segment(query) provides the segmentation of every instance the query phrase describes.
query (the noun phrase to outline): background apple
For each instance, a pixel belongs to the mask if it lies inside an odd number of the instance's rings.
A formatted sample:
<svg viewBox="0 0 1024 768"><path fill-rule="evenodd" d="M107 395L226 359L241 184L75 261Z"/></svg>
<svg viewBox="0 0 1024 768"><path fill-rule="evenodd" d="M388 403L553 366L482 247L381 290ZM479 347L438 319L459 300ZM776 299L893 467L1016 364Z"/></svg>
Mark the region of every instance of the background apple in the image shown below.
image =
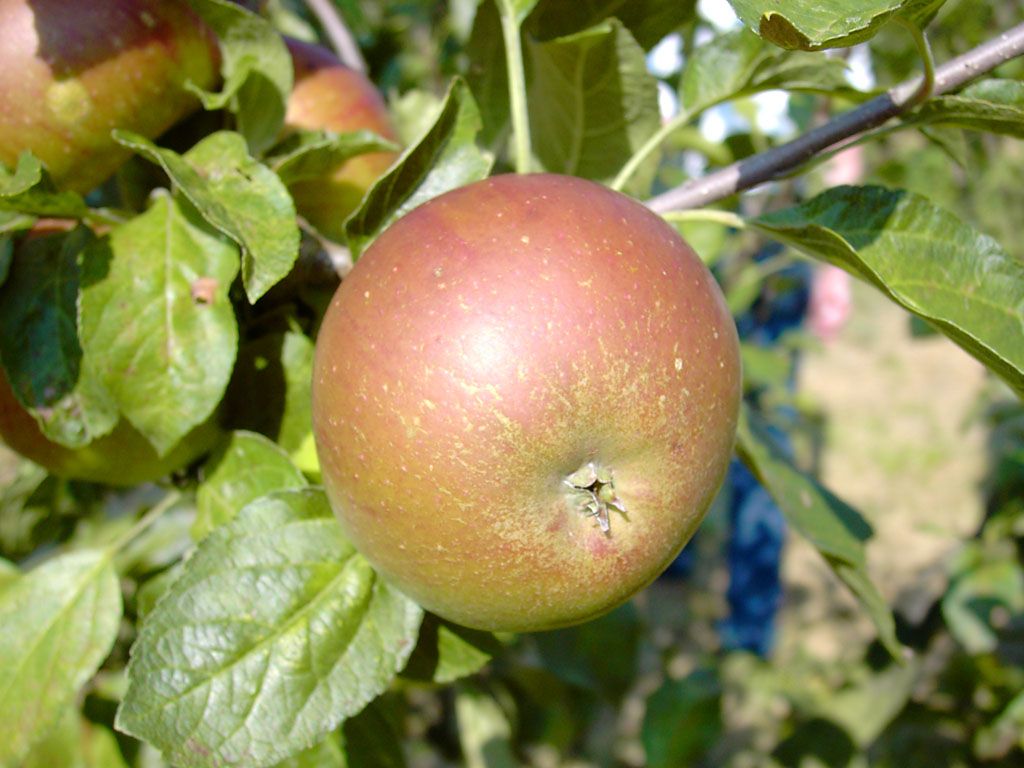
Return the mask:
<svg viewBox="0 0 1024 768"><path fill-rule="evenodd" d="M285 128L335 131L339 133L368 130L390 140L397 139L386 105L373 83L362 74L344 65L331 53L321 46L285 38L294 64L295 84L288 101ZM298 211L323 234L337 241L344 241L343 221L358 205L366 191L388 168L397 156L393 153L383 152L355 156L321 178L298 181L290 186Z"/></svg>
<svg viewBox="0 0 1024 768"><path fill-rule="evenodd" d="M440 616L474 628L519 631L553 628L594 618L623 602L658 576L692 535L722 481L732 450L740 396L740 368L735 328L713 277L672 228L634 200L592 182L554 175L497 176L437 197L399 220L375 241L340 287L325 317L317 343L313 382L314 429L327 493L343 527L359 549L384 576Z"/></svg>
<svg viewBox="0 0 1024 768"><path fill-rule="evenodd" d="M189 5L181 0L106 0L102 2L76 3L65 0L0 0L0 161L12 167L23 150L30 150L43 161L59 187L86 192L107 178L131 154L112 140L111 129L122 128L153 138L200 105L197 98L184 88L187 81L208 89L217 79L219 55L216 40Z"/></svg>
<svg viewBox="0 0 1024 768"><path fill-rule="evenodd" d="M44 435L33 417L17 400L4 372L0 368L0 441L17 453L38 464L56 476L126 487L156 480L184 467L209 450L223 433L212 419L190 431L173 450L163 457L158 456L149 441L124 419L120 420L112 432L81 448L71 449L50 440Z"/></svg>

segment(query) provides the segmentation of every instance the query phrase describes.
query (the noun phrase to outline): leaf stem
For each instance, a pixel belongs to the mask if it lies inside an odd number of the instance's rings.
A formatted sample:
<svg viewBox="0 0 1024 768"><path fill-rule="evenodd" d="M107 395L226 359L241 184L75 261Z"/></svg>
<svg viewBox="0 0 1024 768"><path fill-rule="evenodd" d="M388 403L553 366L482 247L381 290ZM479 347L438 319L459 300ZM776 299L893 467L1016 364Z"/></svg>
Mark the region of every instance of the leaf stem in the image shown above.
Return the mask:
<svg viewBox="0 0 1024 768"><path fill-rule="evenodd" d="M734 212L709 208L665 212L661 214L662 218L671 223L680 223L690 221L708 221L739 229L746 229L746 220Z"/></svg>
<svg viewBox="0 0 1024 768"><path fill-rule="evenodd" d="M922 79L918 88L906 103L905 108L909 110L921 104L933 95L935 84L935 62L929 42L921 26L903 16L896 16L895 21L908 30L911 35L922 61L923 69Z"/></svg>
<svg viewBox="0 0 1024 768"><path fill-rule="evenodd" d="M517 174L528 173L531 169L531 139L526 94L526 82L520 35L520 23L510 3L498 0L506 57L510 103L511 119L514 137L515 166Z"/></svg>
<svg viewBox="0 0 1024 768"><path fill-rule="evenodd" d="M681 110L676 115L664 122L657 132L652 135L629 160L622 168L610 185L611 189L621 191L640 166L661 144L671 134L688 123L692 116L687 110Z"/></svg>
<svg viewBox="0 0 1024 768"><path fill-rule="evenodd" d="M116 539L109 547L111 553L119 551L140 535L178 502L183 497L179 491L175 490L168 493L160 502L155 505L127 531Z"/></svg>

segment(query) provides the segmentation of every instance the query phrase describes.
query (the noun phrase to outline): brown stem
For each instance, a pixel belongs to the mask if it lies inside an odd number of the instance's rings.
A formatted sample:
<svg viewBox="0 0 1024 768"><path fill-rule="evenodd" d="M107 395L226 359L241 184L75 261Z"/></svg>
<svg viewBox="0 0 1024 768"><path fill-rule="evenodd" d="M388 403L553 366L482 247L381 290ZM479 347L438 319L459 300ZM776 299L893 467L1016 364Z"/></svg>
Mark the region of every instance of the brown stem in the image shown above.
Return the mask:
<svg viewBox="0 0 1024 768"><path fill-rule="evenodd" d="M789 173L822 151L861 133L884 123L907 109L919 87L920 81L916 78L903 83L789 142L750 157L651 198L645 204L658 213L682 210L705 206ZM1024 24L1020 24L964 54L935 69L934 96L949 92L1024 53Z"/></svg>

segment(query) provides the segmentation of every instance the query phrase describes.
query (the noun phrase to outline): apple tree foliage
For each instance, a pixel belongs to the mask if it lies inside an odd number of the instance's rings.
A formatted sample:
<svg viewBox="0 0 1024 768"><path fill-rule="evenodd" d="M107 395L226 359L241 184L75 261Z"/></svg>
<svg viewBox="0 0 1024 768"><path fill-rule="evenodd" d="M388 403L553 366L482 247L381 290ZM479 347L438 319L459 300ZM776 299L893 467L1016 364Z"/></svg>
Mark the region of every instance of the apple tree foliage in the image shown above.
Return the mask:
<svg viewBox="0 0 1024 768"><path fill-rule="evenodd" d="M702 209L664 212L718 271L734 311L749 306L762 278L728 255L771 241L860 278L988 367L999 395L988 413L993 449L985 521L948 567L948 588L920 622L895 615L867 570L871 525L780 447L764 414L745 409L736 450L874 624L877 641L849 668L822 670L807 662L786 670L741 654L707 655L683 674L639 676L643 660L660 650L635 604L581 627L524 637L490 635L439 620L381 580L339 531L320 487L310 424L309 381L317 326L340 272L401 214L446 191L515 167L566 173L610 184L644 201L685 181L682 168L711 169L758 157L780 140L752 128L712 145L694 128L704 113L721 103L749 112L750 96L773 89L790 92L792 119L800 132L877 96L851 87L844 59L851 45L867 44L884 88L1007 33L1024 15L1011 4L949 0L731 0L743 28L717 32L688 0L514 0L336 3L391 107L405 150L344 223L345 243L328 242L297 215L287 184L332 163L391 145L373 134L306 131L280 139L293 72L279 33L322 38L318 17L298 2L270 2L259 15L223 0L193 2L220 40L221 88L199 93L204 109L155 141L120 129L112 137L135 154L114 179L86 196L59 189L31 153L0 171L0 362L47 438L69 448L84 445L125 419L162 455L211 417L228 429L212 454L163 482L125 491L53 477L27 461L6 472L0 503L0 766L350 766L558 764L571 758L661 766L728 764L753 751L765 765L976 765L1024 759L1024 408L1024 250L1020 245L1024 70L1011 54L978 68L981 80L908 105L899 116L862 136L875 161L863 186L824 187L814 168L824 152L792 161L772 184L749 191L742 181ZM769 351L745 348L746 388L784 397L785 362ZM738 698L780 700L785 711L745 742L725 704ZM670 33L681 33L682 70L660 82L646 67L647 52ZM16 258L15 240L41 218L71 222L53 246ZM658 111L658 86L673 88L681 111L667 130ZM677 610L697 621L708 598L695 588ZM617 729L630 701L645 714Z"/></svg>

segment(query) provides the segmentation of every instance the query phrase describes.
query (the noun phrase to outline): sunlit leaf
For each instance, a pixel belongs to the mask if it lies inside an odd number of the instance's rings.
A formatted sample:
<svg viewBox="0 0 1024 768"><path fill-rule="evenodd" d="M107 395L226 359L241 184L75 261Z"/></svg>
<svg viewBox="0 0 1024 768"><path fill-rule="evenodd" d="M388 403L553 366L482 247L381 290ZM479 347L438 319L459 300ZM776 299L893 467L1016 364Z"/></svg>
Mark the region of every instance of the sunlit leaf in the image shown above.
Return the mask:
<svg viewBox="0 0 1024 768"><path fill-rule="evenodd" d="M1019 393L1024 396L1024 262L1007 254L999 244L960 221L957 217L910 192L873 187L836 187L800 205L763 216L750 222L765 233L814 257L833 263L870 283L906 309L928 321L1004 379Z"/></svg>
<svg viewBox="0 0 1024 768"><path fill-rule="evenodd" d="M122 609L119 585L107 552L78 551L51 559L7 585L0 593L0 660L0 765L17 765L31 747L61 716L78 690L96 671L109 652L116 636Z"/></svg>
<svg viewBox="0 0 1024 768"><path fill-rule="evenodd" d="M284 450L264 436L252 432L238 431L232 434L229 443L207 463L207 473L197 492L197 516L191 532L195 539L201 539L217 526L228 523L249 503L274 491L301 488L307 484L303 475L293 464Z"/></svg>
<svg viewBox="0 0 1024 768"><path fill-rule="evenodd" d="M765 43L760 37L744 29L722 34L698 47L686 62L680 81L679 90L681 108L692 115L721 102L758 92L773 89L784 89L792 91L826 91L849 90L845 75L846 67L842 60L818 54L782 51Z"/></svg>
<svg viewBox="0 0 1024 768"><path fill-rule="evenodd" d="M446 621L432 614L427 614L421 627L417 645L406 667L402 672L402 677L418 680L427 680L439 683L448 683L479 671L502 647L501 642L491 633L467 628Z"/></svg>
<svg viewBox="0 0 1024 768"><path fill-rule="evenodd" d="M851 46L869 39L875 35L880 27L898 14L916 23L924 23L945 0L788 0L784 4L774 0L729 0L740 19L751 29L770 42L787 49L817 50L827 48Z"/></svg>
<svg viewBox="0 0 1024 768"><path fill-rule="evenodd" d="M228 108L237 115L239 131L245 136L252 153L259 153L275 142L284 119L286 100L292 89L293 75L291 58L281 37L267 20L228 0L189 0L217 34L221 49L224 84L220 93L215 94L195 89L207 109Z"/></svg>
<svg viewBox="0 0 1024 768"><path fill-rule="evenodd" d="M249 156L240 134L225 131L210 134L183 155L159 147L140 136L116 130L116 140L162 166L177 186L209 224L235 241L242 249L242 279L249 301L254 302L289 272L298 256L299 234L294 205L283 183L274 172Z"/></svg>
<svg viewBox="0 0 1024 768"><path fill-rule="evenodd" d="M80 308L81 342L105 386L117 402L120 410L163 456L185 435L210 417L222 397L230 377L237 348L237 324L228 292L239 265L237 250L190 211L165 194L156 197L149 210L118 227L87 250L83 263Z"/></svg>
<svg viewBox="0 0 1024 768"><path fill-rule="evenodd" d="M412 651L423 610L380 580L342 534L321 490L306 489L279 493L251 503L230 523L211 531L149 615L133 648L129 668L130 686L116 718L118 729L156 745L173 764L181 766L218 766L243 761L254 768L271 765L308 748L384 690Z"/></svg>
<svg viewBox="0 0 1024 768"><path fill-rule="evenodd" d="M984 131L1024 138L1024 83L1019 81L993 78L972 84L957 94L941 96L930 99L916 112L907 118L907 122L916 125L934 125Z"/></svg>
<svg viewBox="0 0 1024 768"><path fill-rule="evenodd" d="M43 216L67 218L81 218L89 213L89 209L80 195L70 191L58 191L38 159L28 151L19 156L17 167L11 172L0 162L0 209L35 216Z"/></svg>
<svg viewBox="0 0 1024 768"><path fill-rule="evenodd" d="M356 132L338 134L328 131L301 131L290 135L273 149L273 155L267 158L267 163L279 176L285 184L312 178L319 178L341 165L349 159L364 153L398 151L397 145L370 131L361 130Z"/></svg>
<svg viewBox="0 0 1024 768"><path fill-rule="evenodd" d="M450 87L443 106L434 124L418 143L408 148L386 174L379 179L368 192L361 206L346 221L348 244L355 259L381 231L406 212L442 193L487 177L494 159L476 146L475 139L481 127L479 111L465 82L457 77Z"/></svg>
<svg viewBox="0 0 1024 768"><path fill-rule="evenodd" d="M647 71L644 51L619 21L611 20L590 29L569 36L543 42L529 41L526 49L532 66L528 89L531 133L535 153L546 170L609 182L625 163L660 126L656 79Z"/></svg>

